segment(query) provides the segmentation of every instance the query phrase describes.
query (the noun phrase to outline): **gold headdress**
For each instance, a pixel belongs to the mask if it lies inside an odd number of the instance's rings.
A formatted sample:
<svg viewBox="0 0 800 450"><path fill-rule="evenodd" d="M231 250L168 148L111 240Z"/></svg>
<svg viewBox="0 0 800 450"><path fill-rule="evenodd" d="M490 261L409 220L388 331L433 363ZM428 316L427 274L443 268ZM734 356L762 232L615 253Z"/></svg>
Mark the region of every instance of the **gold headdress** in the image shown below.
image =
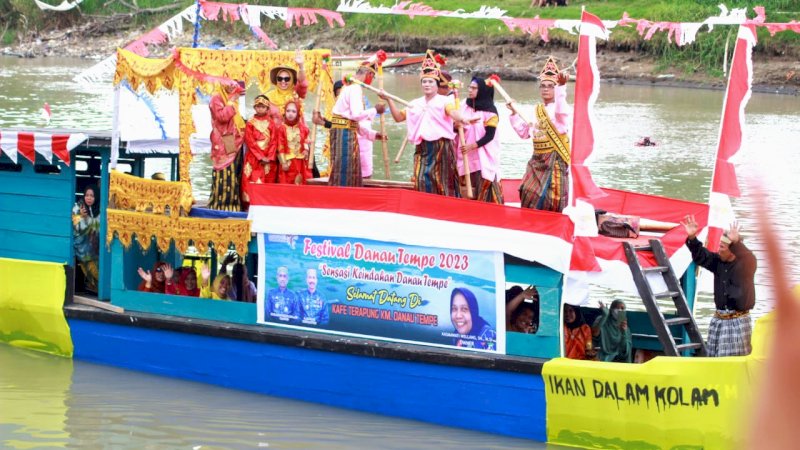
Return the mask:
<svg viewBox="0 0 800 450"><path fill-rule="evenodd" d="M421 68L420 78L432 78L436 79L438 84L440 77L440 64L436 61L435 56L432 50L427 50L426 55L422 63Z"/></svg>
<svg viewBox="0 0 800 450"><path fill-rule="evenodd" d="M557 84L558 82L558 76L560 72L555 60L552 56L549 56L542 69L540 73L539 78L540 83L546 81L551 81Z"/></svg>
<svg viewBox="0 0 800 450"><path fill-rule="evenodd" d="M269 107L270 103L269 98L265 95L262 94L257 96L254 100L253 106L263 105Z"/></svg>

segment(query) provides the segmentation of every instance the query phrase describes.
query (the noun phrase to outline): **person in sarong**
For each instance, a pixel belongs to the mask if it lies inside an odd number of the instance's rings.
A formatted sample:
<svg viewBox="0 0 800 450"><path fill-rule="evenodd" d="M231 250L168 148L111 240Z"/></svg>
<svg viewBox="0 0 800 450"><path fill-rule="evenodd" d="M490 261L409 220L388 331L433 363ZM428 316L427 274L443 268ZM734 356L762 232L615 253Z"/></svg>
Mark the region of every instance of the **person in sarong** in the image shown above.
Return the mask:
<svg viewBox="0 0 800 450"><path fill-rule="evenodd" d="M289 102L299 98L301 101L305 99L308 91L308 83L306 79L304 65L304 57L301 51L297 49L294 59L297 69L285 65L273 67L270 71L270 81L275 88L266 93L272 105L270 112L272 118L282 122L285 105Z"/></svg>
<svg viewBox="0 0 800 450"><path fill-rule="evenodd" d="M687 233L686 245L690 249L693 261L698 265L712 272L714 276L714 299L716 311L710 322L707 346L708 356L742 356L750 354L752 349L751 345L752 327L749 311L755 306L755 296L754 277L757 267L757 261L753 253L742 242L738 224L734 223L721 239L718 253L710 252L696 237L699 227L693 215L687 215L682 223Z"/></svg>
<svg viewBox="0 0 800 450"><path fill-rule="evenodd" d="M566 84L569 78L568 73L559 70L554 59L549 57L539 77L539 88L543 103L536 105L534 123L527 123L518 115L513 101L506 104L512 113L510 118L512 126L520 137L524 139L533 138L533 154L527 165L520 187L521 207L560 212L567 206L568 199L570 152L569 138L572 112L566 100Z"/></svg>
<svg viewBox="0 0 800 450"><path fill-rule="evenodd" d="M413 181L416 190L436 194L454 197L461 197L460 185L453 140L456 136L454 129L454 119L459 120L460 116L451 98L438 94L438 83L440 79L440 68L429 49L423 63L420 77L423 96L410 102L410 107L403 110L398 109L390 98L382 96L387 101L394 119L398 122L407 121L407 140L416 146L414 156Z"/></svg>
<svg viewBox="0 0 800 450"><path fill-rule="evenodd" d="M360 121L384 112L385 108L384 104L378 104L373 108L365 108L363 90L360 85L353 83L343 87L334 105L330 122L329 145L330 151L328 184L334 186L362 186L361 158L359 143L359 135L366 132L358 125ZM371 84L377 71L377 60L370 58L359 66L354 78L366 84ZM325 126L326 122L317 110L313 112L313 119L316 124Z"/></svg>
<svg viewBox="0 0 800 450"><path fill-rule="evenodd" d="M460 141L456 138L456 149L458 173L460 177L469 176L473 190L472 198L486 202L503 204L503 197L499 177L500 158L499 160L500 146L499 137L496 133L498 122L498 112L494 103L494 89L486 85L485 80L476 76L471 82L468 89L468 99L460 106L461 122L463 128L466 145L461 149ZM465 154L470 174L465 174L463 161Z"/></svg>
<svg viewBox="0 0 800 450"><path fill-rule="evenodd" d="M276 149L277 139L273 139L275 125L269 114L270 100L264 95L258 95L254 101L255 115L248 120L245 128L244 141L247 147L242 176L242 201L246 210L249 203L251 184L275 183L277 179Z"/></svg>
<svg viewBox="0 0 800 450"><path fill-rule="evenodd" d="M75 204L72 210L72 219L74 235L73 245L77 262L83 276L84 287L88 292L98 293L98 276L100 216L100 199L98 187L91 185L85 188L83 198Z"/></svg>
<svg viewBox="0 0 800 450"><path fill-rule="evenodd" d="M565 350L564 355L566 358L583 360L594 359L594 354L592 342L592 330L586 322L582 313L580 307L568 304L564 304L564 340Z"/></svg>
<svg viewBox="0 0 800 450"><path fill-rule="evenodd" d="M599 360L607 362L632 362L632 337L631 332L628 326L626 314L626 307L623 301L619 300L614 300L608 308L601 302L600 307L601 315L596 318L592 328L592 332L593 336L597 342Z"/></svg>
<svg viewBox="0 0 800 450"><path fill-rule="evenodd" d="M245 122L239 113L238 104L238 99L244 92L244 87L235 83L218 85L215 93L211 98L209 105L212 123L211 139L211 157L213 168L211 192L208 205L210 209L229 211L240 211L242 206L240 200L240 183L243 157L241 149L244 138Z"/></svg>
<svg viewBox="0 0 800 450"><path fill-rule="evenodd" d="M306 180L312 176L308 167L309 145L309 130L304 121L299 101L294 100L286 103L283 123L279 125L281 129L278 156L280 164L279 177L279 183L286 184L305 184Z"/></svg>

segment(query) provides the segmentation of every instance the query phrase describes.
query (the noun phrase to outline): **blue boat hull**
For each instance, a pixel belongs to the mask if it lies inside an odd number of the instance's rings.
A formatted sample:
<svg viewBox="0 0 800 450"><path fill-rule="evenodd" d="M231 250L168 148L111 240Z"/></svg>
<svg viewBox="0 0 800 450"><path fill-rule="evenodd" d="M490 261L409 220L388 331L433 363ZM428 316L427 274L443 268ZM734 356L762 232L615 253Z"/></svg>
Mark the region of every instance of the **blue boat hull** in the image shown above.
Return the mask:
<svg viewBox="0 0 800 450"><path fill-rule="evenodd" d="M75 350L75 358L92 362L282 397L391 416L539 441L546 442L545 395L542 375L365 356L183 332L70 318L69 323Z"/></svg>

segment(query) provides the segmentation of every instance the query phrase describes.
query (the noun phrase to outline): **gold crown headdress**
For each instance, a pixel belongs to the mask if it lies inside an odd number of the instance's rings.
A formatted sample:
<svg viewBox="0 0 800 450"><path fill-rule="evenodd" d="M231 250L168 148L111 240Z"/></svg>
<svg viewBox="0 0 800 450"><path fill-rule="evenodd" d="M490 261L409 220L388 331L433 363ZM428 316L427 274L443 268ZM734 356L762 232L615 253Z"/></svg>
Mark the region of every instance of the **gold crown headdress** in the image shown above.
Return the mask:
<svg viewBox="0 0 800 450"><path fill-rule="evenodd" d="M560 72L555 60L552 56L549 56L542 69L540 73L539 78L540 83L546 81L551 81L557 84L558 82L558 76Z"/></svg>
<svg viewBox="0 0 800 450"><path fill-rule="evenodd" d="M269 98L265 95L261 94L254 99L254 103L253 106L263 105L269 107L270 103Z"/></svg>
<svg viewBox="0 0 800 450"><path fill-rule="evenodd" d="M420 78L433 78L437 80L437 83L440 79L440 64L436 60L435 56L432 50L427 50L426 55L422 63L421 68Z"/></svg>

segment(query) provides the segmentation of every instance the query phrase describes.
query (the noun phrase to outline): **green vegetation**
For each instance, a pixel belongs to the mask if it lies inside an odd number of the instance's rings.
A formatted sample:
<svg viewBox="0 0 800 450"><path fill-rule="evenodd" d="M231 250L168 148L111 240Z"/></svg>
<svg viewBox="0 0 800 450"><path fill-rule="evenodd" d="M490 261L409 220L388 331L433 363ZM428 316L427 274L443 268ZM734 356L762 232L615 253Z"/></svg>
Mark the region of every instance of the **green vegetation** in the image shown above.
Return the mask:
<svg viewBox="0 0 800 450"><path fill-rule="evenodd" d="M5 0L0 3L0 27L6 26L0 41L7 44L15 40L29 38L39 32L62 27L79 25L88 18L120 17L110 25L89 30L98 33L152 27L194 2L190 0L84 0L78 9L67 12L40 11L32 0ZM579 19L582 7L604 19L620 19L625 11L633 18L644 18L655 21L698 21L719 13L718 0L593 0L571 1L568 7L530 8L530 0L420 0L436 10L453 10L476 11L483 5L497 5L513 17L568 19ZM397 48L408 42L471 40L488 43L505 38L525 38L519 30L512 32L499 20L451 19L389 15L368 15L346 14L347 38L352 43L380 40L397 42ZM701 71L714 75L720 72L726 43L732 44L735 33L733 26L718 26L709 34L704 28L699 32L695 43L682 48L668 42L666 32L658 32L649 42L640 37L634 26L614 28L606 47L612 50L638 52L654 56L662 67L678 67L687 72ZM759 4L765 5L768 22L785 22L800 18L800 0L766 0L760 2L734 0L726 2L729 8L748 7L748 16L753 17L752 5ZM785 32L770 36L766 29L759 29L757 53L800 57L800 33ZM335 10L340 0L250 0L250 4L323 8ZM222 23L204 24L204 31L243 36L249 34L245 27ZM279 38L284 35L303 36L312 33L294 28L286 30L282 24L264 21L266 32ZM577 37L559 30L550 30L550 45L575 46ZM372 0L373 5L394 5L393 0ZM54 4L59 0L44 0Z"/></svg>

